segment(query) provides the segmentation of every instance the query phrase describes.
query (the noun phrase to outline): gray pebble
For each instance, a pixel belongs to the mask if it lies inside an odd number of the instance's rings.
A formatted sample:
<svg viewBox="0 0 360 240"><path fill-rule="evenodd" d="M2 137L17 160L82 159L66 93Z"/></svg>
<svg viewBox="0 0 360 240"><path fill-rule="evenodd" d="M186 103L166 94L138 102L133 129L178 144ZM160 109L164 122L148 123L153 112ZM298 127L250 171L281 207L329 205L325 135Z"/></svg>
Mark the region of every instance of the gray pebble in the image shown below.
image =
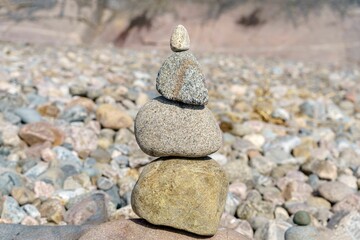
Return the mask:
<svg viewBox="0 0 360 240"><path fill-rule="evenodd" d="M36 110L28 108L18 108L14 110L14 113L20 117L22 122L27 123L32 123L42 121L42 117L41 116Z"/></svg>
<svg viewBox="0 0 360 240"><path fill-rule="evenodd" d="M311 219L309 213L305 211L300 211L296 212L293 218L293 222L298 225L301 226L306 226L310 224L311 223Z"/></svg>
<svg viewBox="0 0 360 240"><path fill-rule="evenodd" d="M114 184L111 180L105 177L101 177L99 178L98 178L96 183L98 188L102 190L109 190Z"/></svg>
<svg viewBox="0 0 360 240"><path fill-rule="evenodd" d="M67 121L68 122L79 122L83 121L88 117L88 113L86 109L82 106L74 106L70 108L65 110L61 116L61 118Z"/></svg>
<svg viewBox="0 0 360 240"><path fill-rule="evenodd" d="M205 78L196 59L192 53L187 51L185 52L176 52L166 59L159 71L156 81L156 88L161 95L170 100L178 101L183 103L197 105L205 105L208 101L208 91L205 86Z"/></svg>
<svg viewBox="0 0 360 240"><path fill-rule="evenodd" d="M10 172L4 172L0 174L0 193L2 193L2 195L8 195L10 194L13 187L18 186L22 186L23 182L22 178L16 173L12 172L8 171Z"/></svg>
<svg viewBox="0 0 360 240"><path fill-rule="evenodd" d="M15 199L9 196L6 196L3 202L1 216L2 219L8 219L12 221L12 223L20 223L22 220L26 215L26 214L23 209L20 208L19 205Z"/></svg>

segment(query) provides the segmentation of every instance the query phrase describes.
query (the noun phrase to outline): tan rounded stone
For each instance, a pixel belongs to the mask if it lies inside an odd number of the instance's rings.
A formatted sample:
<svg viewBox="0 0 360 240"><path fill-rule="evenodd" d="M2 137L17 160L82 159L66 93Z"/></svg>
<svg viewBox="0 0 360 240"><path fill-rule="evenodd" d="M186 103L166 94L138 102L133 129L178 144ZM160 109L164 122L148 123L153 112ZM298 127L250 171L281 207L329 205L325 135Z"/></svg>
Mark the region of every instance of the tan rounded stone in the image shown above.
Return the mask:
<svg viewBox="0 0 360 240"><path fill-rule="evenodd" d="M94 102L91 99L83 97L77 97L67 104L67 107L68 109L75 106L81 106L85 108L88 112L93 112L96 106Z"/></svg>
<svg viewBox="0 0 360 240"><path fill-rule="evenodd" d="M168 226L206 236L214 235L217 231L221 215L224 209L227 192L228 181L224 172L218 163L210 158L194 159L161 158L145 166L132 192L132 206L135 213L153 224Z"/></svg>
<svg viewBox="0 0 360 240"><path fill-rule="evenodd" d="M168 156L191 157L203 157L215 152L222 146L222 138L221 131L211 111L207 108L203 106L196 106L170 101L163 97L157 97L146 104L138 113L135 120L135 137L142 151L149 155L159 157Z"/></svg>
<svg viewBox="0 0 360 240"><path fill-rule="evenodd" d="M103 127L117 130L121 128L126 128L131 126L133 122L132 118L126 113L117 108L117 107L110 104L103 104L98 107L96 114L98 120L101 124Z"/></svg>
<svg viewBox="0 0 360 240"><path fill-rule="evenodd" d="M23 205L27 203L32 203L35 199L35 193L29 189L25 187L14 187L11 192L11 194L16 201L21 205Z"/></svg>
<svg viewBox="0 0 360 240"><path fill-rule="evenodd" d="M36 123L31 123L24 126L20 129L19 135L25 142L31 146L36 144L40 144L46 142L46 141L50 142L54 146L60 145L63 143L64 139L64 133L52 125L46 122L34 122Z"/></svg>
<svg viewBox="0 0 360 240"><path fill-rule="evenodd" d="M188 33L186 29L183 25L178 25L173 31L173 32L170 39L170 44L171 50L175 52L184 51L188 50L190 47L190 39Z"/></svg>

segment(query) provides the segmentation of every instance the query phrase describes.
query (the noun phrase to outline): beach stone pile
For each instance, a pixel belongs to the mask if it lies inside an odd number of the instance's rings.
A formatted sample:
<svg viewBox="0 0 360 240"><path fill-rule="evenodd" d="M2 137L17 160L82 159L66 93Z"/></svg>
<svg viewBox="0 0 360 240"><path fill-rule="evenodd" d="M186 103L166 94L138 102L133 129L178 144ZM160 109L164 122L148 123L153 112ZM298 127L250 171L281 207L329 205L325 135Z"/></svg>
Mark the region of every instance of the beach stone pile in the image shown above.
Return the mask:
<svg viewBox="0 0 360 240"><path fill-rule="evenodd" d="M195 57L189 50L190 40L187 32L183 25L178 25L171 36L170 45L173 52L171 56L167 58L161 67L156 80L156 88L161 95L151 100L140 109L135 120L135 137L142 151L154 157L160 157L145 166L141 173L132 193L131 200L132 208L136 214L153 224L167 226L205 236L211 236L216 234L221 216L224 210L228 187L228 181L225 173L217 162L207 156L219 150L222 144L222 136L221 131L211 111L205 106L208 101L208 92L205 86L205 78Z"/></svg>

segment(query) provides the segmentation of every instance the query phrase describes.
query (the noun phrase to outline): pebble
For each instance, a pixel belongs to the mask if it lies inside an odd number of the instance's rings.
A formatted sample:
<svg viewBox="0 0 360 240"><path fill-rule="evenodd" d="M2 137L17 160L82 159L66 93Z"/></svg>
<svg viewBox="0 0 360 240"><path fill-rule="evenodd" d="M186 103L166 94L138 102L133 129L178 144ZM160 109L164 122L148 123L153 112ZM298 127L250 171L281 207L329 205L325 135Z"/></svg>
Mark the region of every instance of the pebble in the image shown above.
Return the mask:
<svg viewBox="0 0 360 240"><path fill-rule="evenodd" d="M260 156L252 158L250 162L250 166L254 168L260 173L264 175L269 175L274 168L276 167L276 164L265 157L264 157L260 155Z"/></svg>
<svg viewBox="0 0 360 240"><path fill-rule="evenodd" d="M90 178L87 174L83 173L79 173L68 177L66 178L63 185L63 189L68 190L74 190L80 188L84 188L88 189L92 187L91 186Z"/></svg>
<svg viewBox="0 0 360 240"><path fill-rule="evenodd" d="M317 161L312 167L313 172L317 175L319 176L319 178L330 180L335 180L337 177L337 168L335 164L329 161Z"/></svg>
<svg viewBox="0 0 360 240"><path fill-rule="evenodd" d="M21 205L27 204L28 203L32 203L35 199L35 193L29 189L25 187L14 187L13 189L12 187L11 193L12 197Z"/></svg>
<svg viewBox="0 0 360 240"><path fill-rule="evenodd" d="M299 161L290 154L283 150L279 148L274 148L276 149L271 149L265 153L265 157L269 159L269 161L273 162L277 164L295 164Z"/></svg>
<svg viewBox="0 0 360 240"><path fill-rule="evenodd" d="M282 194L285 200L288 201L295 201L304 202L310 197L313 190L309 184L299 181L290 181L290 182L286 184L285 188L283 189Z"/></svg>
<svg viewBox="0 0 360 240"><path fill-rule="evenodd" d="M248 199L244 202L240 204L237 210L237 215L240 219L249 220L255 217L263 217L267 219L273 219L274 217L274 206L273 204L269 202L256 199L249 199L249 196Z"/></svg>
<svg viewBox="0 0 360 240"><path fill-rule="evenodd" d="M225 206L225 210L223 211L233 216L235 215L237 208L240 202L238 198L231 193L228 193L227 196Z"/></svg>
<svg viewBox="0 0 360 240"><path fill-rule="evenodd" d="M71 123L72 122L81 122L85 120L88 116L88 113L86 109L82 106L77 105L69 108L68 108L62 113L61 118Z"/></svg>
<svg viewBox="0 0 360 240"><path fill-rule="evenodd" d="M171 50L175 52L179 52L189 50L190 46L190 39L188 33L186 29L183 25L178 25L173 31L170 40L170 44Z"/></svg>
<svg viewBox="0 0 360 240"><path fill-rule="evenodd" d="M40 200L45 200L51 197L53 194L55 190L53 186L50 184L45 183L47 182L40 181L36 181L34 185L34 189L35 195L36 197L42 199Z"/></svg>
<svg viewBox="0 0 360 240"><path fill-rule="evenodd" d="M22 206L22 208L27 215L35 219L39 219L41 216L40 212L38 210L34 205L30 204L26 204Z"/></svg>
<svg viewBox="0 0 360 240"><path fill-rule="evenodd" d="M132 118L125 112L120 110L115 106L111 104L102 104L97 108L96 112L96 116L98 120L104 128L108 128L116 130L123 128L127 128L131 126L133 122Z"/></svg>
<svg viewBox="0 0 360 240"><path fill-rule="evenodd" d="M135 131L136 139L142 151L149 155L158 157L165 156L194 157L203 157L215 152L222 146L222 138L220 130L210 110L203 106L199 106L189 105L177 102L170 101L162 97L159 97L152 100L140 109L135 120Z"/></svg>
<svg viewBox="0 0 360 240"><path fill-rule="evenodd" d="M109 190L114 184L111 180L105 177L100 177L101 178L97 179L97 182L96 183L98 188L102 190Z"/></svg>
<svg viewBox="0 0 360 240"><path fill-rule="evenodd" d="M57 118L60 112L60 109L55 105L49 104L46 104L38 106L37 110L40 115L44 117L48 117Z"/></svg>
<svg viewBox="0 0 360 240"><path fill-rule="evenodd" d="M55 199L49 199L42 203L39 208L39 212L41 213L41 217L43 217L47 219L48 221L53 222L58 224L63 221L65 212L65 208L64 207L59 200Z"/></svg>
<svg viewBox="0 0 360 240"><path fill-rule="evenodd" d="M314 227L310 226L295 226L297 227L292 227L288 229L285 233L285 240L301 240L305 239L310 240L318 240L319 238L318 239L319 232Z"/></svg>
<svg viewBox="0 0 360 240"><path fill-rule="evenodd" d="M351 194L347 196L343 199L337 203L332 207L332 210L335 212L352 212L350 211L355 210L359 211L360 209L360 195L357 193L353 194ZM329 208L330 210L330 207Z"/></svg>
<svg viewBox="0 0 360 240"><path fill-rule="evenodd" d="M70 94L74 96L85 96L87 93L87 86L83 84L74 84L70 86L69 89Z"/></svg>
<svg viewBox="0 0 360 240"><path fill-rule="evenodd" d="M64 221L69 224L79 225L86 224L98 224L102 223L106 221L108 217L108 213L106 207L106 202L105 195L100 193L95 193L86 197L69 207L67 211L64 216Z"/></svg>
<svg viewBox="0 0 360 240"><path fill-rule="evenodd" d="M343 175L341 175L337 178L337 182L338 181L342 183L343 183L351 188L355 189L356 190L358 189L357 182L357 178L355 176L342 174Z"/></svg>
<svg viewBox="0 0 360 240"><path fill-rule="evenodd" d="M21 140L18 135L19 129L19 127L8 123L4 123L0 122L1 137L1 141L4 146L7 146L16 147L20 145L21 145Z"/></svg>
<svg viewBox="0 0 360 240"><path fill-rule="evenodd" d="M26 214L22 208L21 209L17 201L13 198L9 196L7 196L3 198L1 202L2 203L1 206L2 211L1 212L1 218L3 219L7 219L11 221L11 223L19 223L25 218Z"/></svg>
<svg viewBox="0 0 360 240"><path fill-rule="evenodd" d="M321 196L333 203L334 203L338 202L342 200L347 196L355 192L355 190L340 182L334 181L332 182L326 182L320 185L318 190Z"/></svg>
<svg viewBox="0 0 360 240"><path fill-rule="evenodd" d="M325 199L320 197L318 197L310 196L306 201L306 203L310 206L316 207L318 209L324 208L326 209L330 209L331 207L331 203Z"/></svg>
<svg viewBox="0 0 360 240"><path fill-rule="evenodd" d="M4 196L9 195L14 187L19 187L23 185L23 181L22 177L18 174L14 172L8 171L6 171L0 174L0 193Z"/></svg>
<svg viewBox="0 0 360 240"><path fill-rule="evenodd" d="M201 105L207 104L208 100L208 91L205 85L205 78L203 73L197 60L193 54L187 51L183 52L176 52L166 59L159 71L156 81L156 88L159 93L167 99L181 102L186 104Z"/></svg>
<svg viewBox="0 0 360 240"><path fill-rule="evenodd" d="M225 227L223 228L231 229L237 232L242 234L250 239L253 239L253 234L254 236L253 230L251 226L248 221L242 220L241 220L229 214L225 213L221 216L220 227Z"/></svg>
<svg viewBox="0 0 360 240"><path fill-rule="evenodd" d="M331 224L335 224L337 227L334 232L333 237L335 240L346 239L356 239L360 237L359 225L360 221L360 216L359 212L355 211L352 211L347 214L342 214L343 216L341 217L334 223L329 222L329 226Z"/></svg>
<svg viewBox="0 0 360 240"><path fill-rule="evenodd" d="M221 215L225 207L226 193L228 184L225 173L217 163L213 160L191 160L171 158L166 160L158 160L147 165L143 170L134 188L131 201L134 212L151 223L158 225L165 225L195 233L201 235L214 235L217 230ZM197 206L194 208L189 208L189 206Z"/></svg>
<svg viewBox="0 0 360 240"><path fill-rule="evenodd" d="M230 183L237 181L245 182L251 180L252 180L252 172L250 167L244 162L239 160L235 160L229 162L223 166L224 171L227 173L228 179Z"/></svg>
<svg viewBox="0 0 360 240"><path fill-rule="evenodd" d="M19 116L22 122L25 123L33 123L42 121L42 117L41 116L36 110L28 108L18 108L14 110L14 113Z"/></svg>
<svg viewBox="0 0 360 240"><path fill-rule="evenodd" d="M50 124L46 122L36 122L34 123L30 123L22 127L19 132L19 136L28 144L31 146L36 144L40 144L45 142L48 141L54 146L60 145L63 143L64 139L64 133L55 127Z"/></svg>
<svg viewBox="0 0 360 240"><path fill-rule="evenodd" d="M257 148L261 149L261 148L265 142L265 137L260 134L248 134L250 135L245 135L243 138L248 141L255 145Z"/></svg>
<svg viewBox="0 0 360 240"><path fill-rule="evenodd" d="M288 222L279 220L275 221L274 220L270 220L263 224L256 230L254 238L257 239L266 239L273 240L284 239L285 231L291 226Z"/></svg>
<svg viewBox="0 0 360 240"><path fill-rule="evenodd" d="M96 149L90 153L90 157L94 158L97 162L102 163L109 163L111 159L111 156L106 150L99 148L97 149Z"/></svg>
<svg viewBox="0 0 360 240"><path fill-rule="evenodd" d="M231 228L241 222L240 232L258 239L284 239L284 231L290 227L291 215L300 210L308 211L312 217L312 224L320 234L324 226L338 239L359 239L357 220L353 213L360 209L357 190L360 185L359 155L360 123L359 87L356 83L360 76L360 72L356 66L346 68L270 59L252 59L234 55L215 53L204 53L194 56L188 50L176 53L172 58L186 59L178 56L190 55L196 64L199 81L206 75L206 84L199 82L206 89L198 100L208 98L207 106L222 131L223 144L212 156L225 169L231 180L226 211L232 213L247 201L245 197L255 190L259 193L252 199L253 209L262 209L265 202L277 207L269 209L268 213L244 221L235 213L224 227ZM63 219L57 223L39 216L38 210L43 202L56 198L64 205L87 192L95 191L110 195L107 199L109 220L116 211L123 217L130 207L131 192L144 166L155 159L142 153L137 144L132 123L125 127L113 129L104 126L96 115L96 110L103 104L109 104L132 119L143 105L159 96L154 85L155 77L167 52L120 49L109 46L92 48L59 46L48 47L2 43L0 75L0 192L3 199L14 196L26 215L19 223L60 225L67 224ZM88 174L86 184L73 179L80 174ZM64 190L65 179L72 182L74 190ZM27 194L18 194L22 192L35 192L35 199L27 198ZM92 156L99 148L109 153ZM323 187L334 182L342 184L338 186ZM0 222L11 224L11 220L1 218ZM248 222L255 230L246 228ZM23 113L18 114L14 112L24 109ZM244 216L251 215L241 211Z"/></svg>
<svg viewBox="0 0 360 240"><path fill-rule="evenodd" d="M59 166L62 167L66 166L67 165L73 166L76 171L80 171L82 167L82 163L78 157L72 152L65 148L60 146L56 146L58 147L53 148L54 153L55 152L58 163L59 161Z"/></svg>
<svg viewBox="0 0 360 240"><path fill-rule="evenodd" d="M76 151L76 152L79 156L83 158L87 157L90 153L92 151L96 149L97 147L97 135L96 131L92 128L88 127L84 128L85 127L78 126L74 125L76 126L70 126L70 127L66 129L67 135L67 143L71 145L72 150Z"/></svg>
<svg viewBox="0 0 360 240"><path fill-rule="evenodd" d="M30 216L25 216L21 223L22 225L26 225L31 226L38 225L39 223L38 221Z"/></svg>
<svg viewBox="0 0 360 240"><path fill-rule="evenodd" d="M94 112L96 108L96 106L94 102L90 99L83 97L77 97L68 103L66 107L66 110L70 108L70 109L76 106L85 108L86 109L88 113Z"/></svg>
<svg viewBox="0 0 360 240"><path fill-rule="evenodd" d="M305 211L299 211L295 213L293 218L293 222L298 225L301 226L306 226L310 224L311 223L311 219L309 213L308 213Z"/></svg>

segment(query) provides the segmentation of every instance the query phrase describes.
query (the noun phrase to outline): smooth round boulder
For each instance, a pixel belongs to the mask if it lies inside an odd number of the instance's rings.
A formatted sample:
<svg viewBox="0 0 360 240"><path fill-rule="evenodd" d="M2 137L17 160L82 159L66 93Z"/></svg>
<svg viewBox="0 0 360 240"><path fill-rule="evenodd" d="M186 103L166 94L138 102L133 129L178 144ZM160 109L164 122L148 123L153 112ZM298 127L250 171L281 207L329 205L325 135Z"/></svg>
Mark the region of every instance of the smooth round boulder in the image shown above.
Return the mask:
<svg viewBox="0 0 360 240"><path fill-rule="evenodd" d="M195 105L205 105L208 101L208 91L205 85L205 77L195 56L189 51L183 52L175 52L165 60L159 71L156 81L156 88L159 93L167 99Z"/></svg>
<svg viewBox="0 0 360 240"><path fill-rule="evenodd" d="M99 121L104 128L108 128L116 130L118 130L122 128L127 128L131 126L133 122L132 118L125 112L121 111L117 107L110 104L102 104L97 108L96 113L97 120Z"/></svg>
<svg viewBox="0 0 360 240"><path fill-rule="evenodd" d="M152 224L168 226L194 233L199 235L210 236L214 235L217 231L221 215L224 210L228 186L228 181L225 173L217 162L211 158L207 158L195 159L161 158L148 164L143 170L133 190L131 197L132 208L137 215L145 219Z"/></svg>
<svg viewBox="0 0 360 240"><path fill-rule="evenodd" d="M203 157L215 152L222 146L222 138L221 131L211 111L207 108L203 106L197 106L170 101L163 97L158 97L145 104L139 111L135 120L135 137L142 151L149 155L157 157L169 156L188 157Z"/></svg>
<svg viewBox="0 0 360 240"><path fill-rule="evenodd" d="M166 227L159 226L155 226L149 223L142 219L131 219L129 220L121 220L109 222L102 224L98 226L94 226L91 230L84 234L79 240L101 240L105 239L110 240L120 239L127 240L133 239L152 240L187 240L198 239L200 238L196 235L188 233L178 230ZM219 229L213 237L205 239L212 240L250 240L239 233L232 230L224 229Z"/></svg>

